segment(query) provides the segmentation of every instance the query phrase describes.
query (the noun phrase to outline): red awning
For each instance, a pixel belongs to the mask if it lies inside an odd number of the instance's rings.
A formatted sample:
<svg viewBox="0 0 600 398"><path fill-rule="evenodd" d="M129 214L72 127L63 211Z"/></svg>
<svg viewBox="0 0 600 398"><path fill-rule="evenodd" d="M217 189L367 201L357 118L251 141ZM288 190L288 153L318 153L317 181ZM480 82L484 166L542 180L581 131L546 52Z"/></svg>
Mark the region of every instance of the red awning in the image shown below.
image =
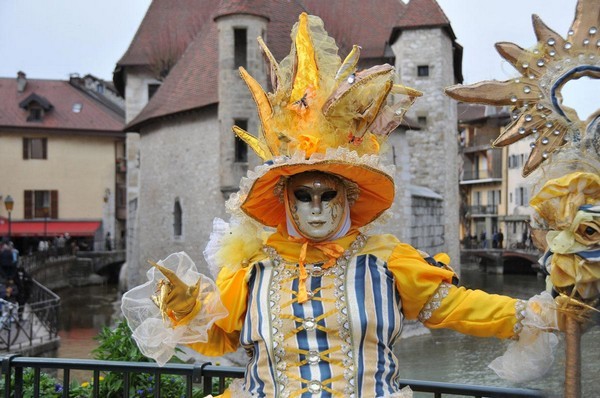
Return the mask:
<svg viewBox="0 0 600 398"><path fill-rule="evenodd" d="M48 220L47 222L43 221L13 221L11 224L11 237L41 237L45 236L52 237L67 233L72 236L79 237L89 237L94 235L101 225L101 221L62 221ZM5 217L0 220L0 236L8 236L8 221Z"/></svg>

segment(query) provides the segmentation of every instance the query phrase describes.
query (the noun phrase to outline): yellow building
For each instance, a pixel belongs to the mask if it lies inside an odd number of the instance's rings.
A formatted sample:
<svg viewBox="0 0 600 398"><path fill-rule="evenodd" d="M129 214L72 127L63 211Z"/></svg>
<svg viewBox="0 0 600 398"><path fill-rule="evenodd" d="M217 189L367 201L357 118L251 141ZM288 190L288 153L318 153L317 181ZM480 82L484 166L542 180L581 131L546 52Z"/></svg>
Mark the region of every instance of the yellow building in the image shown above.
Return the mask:
<svg viewBox="0 0 600 398"><path fill-rule="evenodd" d="M104 248L107 232L113 244L125 236L125 207L124 186L125 180L123 114L118 105L108 100L103 82L96 80L92 88L84 83L91 77L81 79L75 76L68 81L46 80L28 80L23 72L19 72L17 79L0 78L0 192L2 203L0 207L0 236L10 236L19 250L27 252L37 250L39 240L51 240L66 233L84 248Z"/></svg>

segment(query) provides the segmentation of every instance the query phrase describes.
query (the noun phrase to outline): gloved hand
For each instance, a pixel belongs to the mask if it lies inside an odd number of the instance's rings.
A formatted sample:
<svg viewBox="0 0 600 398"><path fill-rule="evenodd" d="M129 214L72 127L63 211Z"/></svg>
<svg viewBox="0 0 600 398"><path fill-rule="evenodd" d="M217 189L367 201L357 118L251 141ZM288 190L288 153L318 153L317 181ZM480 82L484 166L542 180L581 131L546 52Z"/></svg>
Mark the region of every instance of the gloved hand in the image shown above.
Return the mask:
<svg viewBox="0 0 600 398"><path fill-rule="evenodd" d="M194 285L190 286L186 284L171 270L159 264L149 261L150 264L158 269L167 279L163 279L159 281L157 290L152 299L162 312L164 319L168 318L172 320L175 326L182 323L188 323L183 320L193 313L197 313L200 310L201 304L197 299L200 291L200 280Z"/></svg>

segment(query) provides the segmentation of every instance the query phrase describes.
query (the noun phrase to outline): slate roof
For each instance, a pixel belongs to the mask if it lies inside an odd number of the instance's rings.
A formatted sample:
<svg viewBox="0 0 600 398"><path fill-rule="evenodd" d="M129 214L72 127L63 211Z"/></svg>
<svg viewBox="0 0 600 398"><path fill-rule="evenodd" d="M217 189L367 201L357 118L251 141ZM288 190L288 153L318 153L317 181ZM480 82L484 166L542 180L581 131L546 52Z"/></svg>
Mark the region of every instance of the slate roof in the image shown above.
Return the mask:
<svg viewBox="0 0 600 398"><path fill-rule="evenodd" d="M179 45L190 43L181 57L147 105L127 126L127 130L133 131L153 119L218 103L218 35L215 18L235 13L258 15L267 18L267 44L276 59L280 60L288 54L291 46L290 30L301 12L317 15L323 19L326 30L336 39L342 59L354 44L362 46L361 59L370 64L386 62L386 46L400 30L426 26L443 27L455 39L449 21L435 0L412 0L406 5L400 0L224 0L215 8L215 0L153 0L129 48L117 64L113 78L116 87L122 94L124 83L123 68L136 65L148 65L152 63L152 53L156 48L167 46L168 36ZM462 51L454 61L459 69Z"/></svg>
<svg viewBox="0 0 600 398"><path fill-rule="evenodd" d="M76 130L80 131L122 135L122 130L124 126L124 118L118 115L71 85L68 81L28 79L24 92L18 92L16 78L0 78L0 129L20 129L25 128L55 130L62 132ZM45 113L42 121L27 121L30 112L19 105L27 99L36 97L43 98L53 107ZM73 106L75 103L83 104L79 113L73 112Z"/></svg>

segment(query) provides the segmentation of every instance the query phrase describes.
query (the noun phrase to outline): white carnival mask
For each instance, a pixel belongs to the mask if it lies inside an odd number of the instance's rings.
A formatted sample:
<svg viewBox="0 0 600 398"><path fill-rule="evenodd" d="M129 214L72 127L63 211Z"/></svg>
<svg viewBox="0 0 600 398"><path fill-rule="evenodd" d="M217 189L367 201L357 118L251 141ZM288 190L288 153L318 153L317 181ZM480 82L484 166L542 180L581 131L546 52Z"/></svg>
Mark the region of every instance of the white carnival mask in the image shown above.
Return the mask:
<svg viewBox="0 0 600 398"><path fill-rule="evenodd" d="M286 198L289 210L290 220L299 234L312 241L324 241L335 235L344 224L346 216L347 200L345 187L342 181L334 176L319 172L306 172L291 177L287 183Z"/></svg>

